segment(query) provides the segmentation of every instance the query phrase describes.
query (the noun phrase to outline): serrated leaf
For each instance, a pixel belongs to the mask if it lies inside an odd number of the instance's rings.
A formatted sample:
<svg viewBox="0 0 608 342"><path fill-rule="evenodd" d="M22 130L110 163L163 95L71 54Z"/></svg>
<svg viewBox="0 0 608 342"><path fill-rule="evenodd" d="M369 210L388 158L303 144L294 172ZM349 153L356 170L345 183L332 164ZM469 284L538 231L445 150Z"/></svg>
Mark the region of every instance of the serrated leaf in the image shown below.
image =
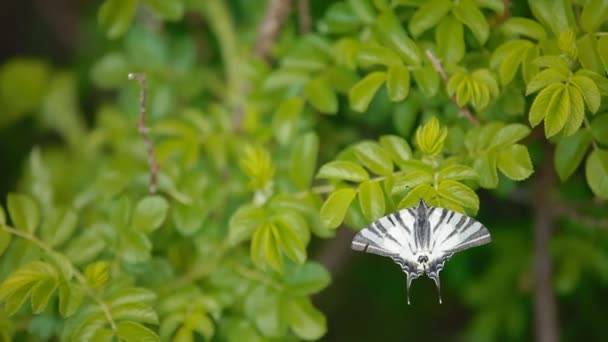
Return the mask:
<svg viewBox="0 0 608 342"><path fill-rule="evenodd" d="M309 299L305 297L301 297L292 300L290 304L286 306L286 320L289 326L296 336L304 340L316 340L322 337L327 332L327 325L326 320L323 314L313 306Z"/></svg>
<svg viewBox="0 0 608 342"><path fill-rule="evenodd" d="M459 182L452 180L444 180L439 183L437 191L439 195L449 200L460 204L464 207L472 209L473 214L477 212L479 208L479 199L475 192L471 189L465 185Z"/></svg>
<svg viewBox="0 0 608 342"><path fill-rule="evenodd" d="M317 77L308 82L304 88L304 92L309 103L321 113L334 114L338 111L338 101L336 93L327 79L323 77Z"/></svg>
<svg viewBox="0 0 608 342"><path fill-rule="evenodd" d="M393 171L393 164L390 155L379 144L369 141L359 143L354 146L354 153L358 160L369 170L379 175L390 175Z"/></svg>
<svg viewBox="0 0 608 342"><path fill-rule="evenodd" d="M492 140L491 146L502 147L506 147L511 145L521 140L526 137L530 134L530 128L522 124L513 123L515 124L509 124L501 128Z"/></svg>
<svg viewBox="0 0 608 342"><path fill-rule="evenodd" d="M509 50L502 60L500 64L499 70L499 76L502 84L505 85L511 82L515 76L518 69L525 56L525 53L529 47L531 43L524 41L515 41L519 43L513 46L513 48Z"/></svg>
<svg viewBox="0 0 608 342"><path fill-rule="evenodd" d="M532 127L536 126L545 118L548 113L548 110L553 98L557 95L562 92L563 88L563 84L553 83L546 87L538 94L534 100L529 113L529 120Z"/></svg>
<svg viewBox="0 0 608 342"><path fill-rule="evenodd" d="M460 0L453 8L452 12L457 19L469 28L479 43L484 44L488 38L489 34L489 26L483 14L472 0Z"/></svg>
<svg viewBox="0 0 608 342"><path fill-rule="evenodd" d="M272 123L273 131L275 137L280 144L283 145L287 144L293 137L296 132L298 120L302 111L303 105L303 100L299 97L293 97L282 102L274 115Z"/></svg>
<svg viewBox="0 0 608 342"><path fill-rule="evenodd" d="M98 13L98 20L100 25L110 39L115 39L123 35L129 28L134 17L137 6L137 0L106 0L101 6Z"/></svg>
<svg viewBox="0 0 608 342"><path fill-rule="evenodd" d="M157 15L167 20L176 21L182 18L185 10L184 5L181 0L143 0L144 3Z"/></svg>
<svg viewBox="0 0 608 342"><path fill-rule="evenodd" d="M61 213L58 220L55 222L53 222L54 226L53 228L54 234L51 238L50 245L53 246L57 246L61 245L71 237L77 226L78 217L75 211L70 209Z"/></svg>
<svg viewBox="0 0 608 342"><path fill-rule="evenodd" d="M31 293L31 298L32 310L34 314L38 314L44 311L48 304L50 298L55 291L58 285L58 280L53 278L47 278L40 281L32 288Z"/></svg>
<svg viewBox="0 0 608 342"><path fill-rule="evenodd" d="M320 211L320 217L323 225L329 228L336 228L341 224L352 201L356 195L356 190L349 188L342 188L344 189L339 189L333 192L323 204Z"/></svg>
<svg viewBox="0 0 608 342"><path fill-rule="evenodd" d="M452 8L452 1L448 0L430 0L422 4L408 22L409 29L413 36L417 37L437 24Z"/></svg>
<svg viewBox="0 0 608 342"><path fill-rule="evenodd" d="M554 157L554 165L558 175L562 182L567 180L571 176L581 163L592 141L592 136L590 132L586 130L581 130L568 137L563 137L557 144Z"/></svg>
<svg viewBox="0 0 608 342"><path fill-rule="evenodd" d="M528 178L533 172L533 168L527 148L525 146L518 144L514 144L500 151L498 155L497 166L504 175L513 180L520 181Z"/></svg>
<svg viewBox="0 0 608 342"><path fill-rule="evenodd" d="M396 164L400 164L405 162L411 158L412 154L412 150L407 141L400 137L395 135L384 135L380 137L379 141L384 150L388 152L392 159Z"/></svg>
<svg viewBox="0 0 608 342"><path fill-rule="evenodd" d="M584 120L585 116L585 110L583 97L579 90L575 87L571 85L567 85L567 91L569 96L570 104L570 114L568 119L564 127L564 135L569 136L576 132L581 126Z"/></svg>
<svg viewBox="0 0 608 342"><path fill-rule="evenodd" d="M395 102L400 101L406 98L409 92L410 88L410 74L407 68L400 64L396 64L389 66L387 74L387 87L389 96L391 100Z"/></svg>
<svg viewBox="0 0 608 342"><path fill-rule="evenodd" d="M143 323L150 324L158 324L158 316L154 310L149 306L145 304L139 303L130 303L126 304L114 306L110 309L111 316L118 320L126 320Z"/></svg>
<svg viewBox="0 0 608 342"><path fill-rule="evenodd" d="M135 322L129 321L122 321L117 324L116 336L126 342L160 342L160 338L153 331L146 327L141 324Z"/></svg>
<svg viewBox="0 0 608 342"><path fill-rule="evenodd" d="M349 102L352 109L359 112L365 112L380 86L386 81L386 73L384 72L375 71L370 73L351 88L349 92Z"/></svg>
<svg viewBox="0 0 608 342"><path fill-rule="evenodd" d="M106 261L98 261L91 264L86 267L84 273L85 278L90 287L94 289L102 287L106 284L109 278L109 263Z"/></svg>
<svg viewBox="0 0 608 342"><path fill-rule="evenodd" d="M39 207L33 199L27 195L14 193L9 193L7 197L7 205L8 213L12 221L15 228L30 234L34 234L40 222L40 214Z"/></svg>
<svg viewBox="0 0 608 342"><path fill-rule="evenodd" d="M478 178L478 176L474 169L468 166L459 164L452 164L441 168L438 172L438 176L439 180L444 180L448 179L456 181L467 180L474 180Z"/></svg>
<svg viewBox="0 0 608 342"><path fill-rule="evenodd" d="M139 231L149 233L159 228L165 220L169 206L167 201L161 196L156 195L154 196L147 196L138 202L133 213L132 226L135 229Z"/></svg>
<svg viewBox="0 0 608 342"><path fill-rule="evenodd" d="M595 195L601 198L608 198L608 151L599 149L595 149L588 157L586 163L585 171L587 182Z"/></svg>
<svg viewBox="0 0 608 342"><path fill-rule="evenodd" d="M359 185L359 194L358 192L359 203L363 214L370 223L383 216L386 208L384 194L378 182L374 181L365 181Z"/></svg>
<svg viewBox="0 0 608 342"><path fill-rule="evenodd" d="M457 20L451 15L446 15L441 21L437 27L435 33L435 38L437 45L438 54L445 62L448 65L452 63L458 63L464 56L465 50L464 31L462 23Z"/></svg>
<svg viewBox="0 0 608 342"><path fill-rule="evenodd" d="M537 22L531 19L520 17L511 17L503 24L502 29L509 34L523 35L536 40L542 40L546 38L547 34L544 28Z"/></svg>
<svg viewBox="0 0 608 342"><path fill-rule="evenodd" d="M595 83L592 79L586 76L579 74L577 74L570 78L570 83L576 87L577 87L581 94L582 94L589 109L592 113L596 113L600 106L601 99L601 95L599 89Z"/></svg>
<svg viewBox="0 0 608 342"><path fill-rule="evenodd" d="M302 265L294 267L288 271L285 277L285 284L290 295L295 296L308 296L318 292L328 286L331 281L330 275L326 268L320 264L315 262L308 262Z"/></svg>
<svg viewBox="0 0 608 342"><path fill-rule="evenodd" d="M319 147L319 139L316 133L312 132L308 132L298 137L293 144L289 165L289 175L290 179L295 186L300 189L306 189L310 187L313 177L316 164Z"/></svg>
<svg viewBox="0 0 608 342"><path fill-rule="evenodd" d="M355 182L361 182L369 179L368 172L359 165L354 162L339 160L324 164L319 170L317 174L316 178L327 179L334 179L345 180Z"/></svg>
<svg viewBox="0 0 608 342"><path fill-rule="evenodd" d="M107 304L112 307L132 303L143 303L150 302L154 301L157 297L155 293L145 288L139 287L127 287L119 290L113 293L107 300Z"/></svg>

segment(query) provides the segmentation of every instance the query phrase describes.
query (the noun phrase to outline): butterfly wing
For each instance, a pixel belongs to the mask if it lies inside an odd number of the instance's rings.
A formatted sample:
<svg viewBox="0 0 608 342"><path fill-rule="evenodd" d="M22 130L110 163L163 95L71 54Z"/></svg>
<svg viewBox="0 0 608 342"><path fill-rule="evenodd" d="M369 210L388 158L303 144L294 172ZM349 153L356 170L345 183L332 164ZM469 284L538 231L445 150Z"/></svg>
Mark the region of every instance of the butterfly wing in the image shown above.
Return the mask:
<svg viewBox="0 0 608 342"><path fill-rule="evenodd" d="M440 293L440 286L439 273L443 268L446 261L455 253L491 242L491 236L487 229L484 225L472 218L454 211L443 208L435 207L430 207L428 213L428 217L430 233L430 256L426 274L434 281Z"/></svg>

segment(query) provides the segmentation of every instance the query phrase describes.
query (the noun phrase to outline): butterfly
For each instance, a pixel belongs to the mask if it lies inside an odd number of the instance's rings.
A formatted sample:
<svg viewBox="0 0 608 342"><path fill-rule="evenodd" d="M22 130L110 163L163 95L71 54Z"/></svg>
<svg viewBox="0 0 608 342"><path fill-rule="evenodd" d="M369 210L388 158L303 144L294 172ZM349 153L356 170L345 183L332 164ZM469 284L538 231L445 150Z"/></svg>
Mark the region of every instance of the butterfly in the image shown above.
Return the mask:
<svg viewBox="0 0 608 342"><path fill-rule="evenodd" d="M351 248L355 250L390 257L400 266L407 276L407 300L410 305L409 291L412 281L424 274L434 281L438 289L439 303L442 303L439 273L443 268L445 263L454 253L491 242L490 234L484 225L472 218L448 209L429 206L421 198L417 206L403 209L378 219L362 230L353 239Z"/></svg>

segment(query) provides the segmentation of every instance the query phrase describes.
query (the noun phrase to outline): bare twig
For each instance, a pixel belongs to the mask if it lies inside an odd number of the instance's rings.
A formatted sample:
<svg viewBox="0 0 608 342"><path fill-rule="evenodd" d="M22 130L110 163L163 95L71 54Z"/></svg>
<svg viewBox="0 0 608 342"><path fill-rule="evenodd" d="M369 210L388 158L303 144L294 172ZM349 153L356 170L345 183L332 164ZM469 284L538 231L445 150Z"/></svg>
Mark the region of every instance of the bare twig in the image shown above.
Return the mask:
<svg viewBox="0 0 608 342"><path fill-rule="evenodd" d="M280 30L287 18L291 10L292 4L292 0L269 0L268 6L266 12L259 28L258 36L255 50L257 55L264 60L268 59L271 49L278 36Z"/></svg>
<svg viewBox="0 0 608 342"><path fill-rule="evenodd" d="M310 4L309 0L298 0L298 9L299 27L301 33L307 33L311 31L312 25L312 20L310 10Z"/></svg>
<svg viewBox="0 0 608 342"><path fill-rule="evenodd" d="M447 84L449 78L442 65L440 60L432 53L432 51L427 49L425 52L427 56L431 62L434 68L440 75L443 80ZM453 104L458 107L460 112L472 125L476 126L479 124L472 114L468 108L459 106L454 95L450 99Z"/></svg>
<svg viewBox="0 0 608 342"><path fill-rule="evenodd" d="M149 192L152 194L156 193L157 187L157 177L159 170L159 166L154 154L153 144L149 134L149 130L146 124L147 108L146 110L147 92L147 82L145 74L137 73L130 73L127 77L131 80L137 80L140 84L140 116L138 122L138 132L141 134L145 144L148 157L148 161L150 168L150 179Z"/></svg>
<svg viewBox="0 0 608 342"><path fill-rule="evenodd" d="M552 285L552 262L549 250L549 243L555 221L556 213L552 205L551 194L556 182L552 163L553 151L549 143L545 141L545 154L543 163L536 177L534 186L535 228L534 258L535 264L535 329L536 341L543 342L558 342L557 308Z"/></svg>

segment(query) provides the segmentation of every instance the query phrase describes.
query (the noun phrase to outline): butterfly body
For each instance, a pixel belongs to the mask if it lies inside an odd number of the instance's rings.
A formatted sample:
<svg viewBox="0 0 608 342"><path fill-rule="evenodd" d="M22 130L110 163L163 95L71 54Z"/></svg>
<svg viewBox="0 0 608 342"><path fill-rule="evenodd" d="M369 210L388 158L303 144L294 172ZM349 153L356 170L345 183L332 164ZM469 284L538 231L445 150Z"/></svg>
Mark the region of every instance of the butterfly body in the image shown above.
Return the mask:
<svg viewBox="0 0 608 342"><path fill-rule="evenodd" d="M439 273L443 268L445 263L454 253L490 242L491 238L486 228L479 222L462 214L444 208L430 207L421 199L417 207L408 208L392 213L373 222L357 234L353 240L351 247L355 250L390 257L400 266L407 276L408 304L409 304L409 289L413 280L425 274L434 281L440 293Z"/></svg>

